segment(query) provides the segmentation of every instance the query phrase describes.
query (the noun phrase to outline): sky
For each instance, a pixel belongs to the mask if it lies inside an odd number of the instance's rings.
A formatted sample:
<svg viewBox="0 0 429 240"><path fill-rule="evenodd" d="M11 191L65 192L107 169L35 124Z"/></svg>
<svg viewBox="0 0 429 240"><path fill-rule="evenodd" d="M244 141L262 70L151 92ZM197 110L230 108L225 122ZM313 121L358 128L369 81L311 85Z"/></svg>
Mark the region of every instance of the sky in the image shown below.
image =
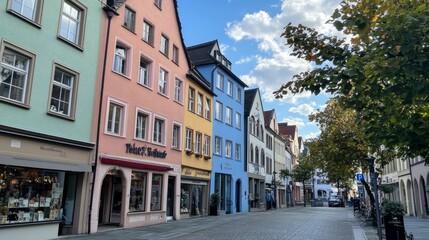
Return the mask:
<svg viewBox="0 0 429 240"><path fill-rule="evenodd" d="M177 0L184 42L187 47L210 41L217 40L221 47L221 52L232 64L232 71L251 88L260 88L264 111L275 109L278 122L287 122L298 127L298 133L304 140L317 137L320 131L316 123L309 121L308 115L324 108L329 96L323 93L316 96L308 92L297 95L288 95L276 100L272 92L279 89L281 85L292 79L292 76L313 67L310 62L290 56L291 51L289 47L285 45L286 39L281 37L285 26L290 22L294 25L302 24L306 26L314 28L321 33L328 35L333 35L337 32L331 24L326 24L335 9L339 6L340 0L205 0Z"/></svg>

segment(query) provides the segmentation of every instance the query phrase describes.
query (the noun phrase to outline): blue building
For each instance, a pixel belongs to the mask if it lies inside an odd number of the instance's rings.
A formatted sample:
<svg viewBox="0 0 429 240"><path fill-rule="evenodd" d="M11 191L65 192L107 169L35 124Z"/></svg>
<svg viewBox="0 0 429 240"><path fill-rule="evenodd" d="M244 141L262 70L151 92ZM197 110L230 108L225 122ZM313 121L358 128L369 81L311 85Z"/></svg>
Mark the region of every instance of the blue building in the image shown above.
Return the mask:
<svg viewBox="0 0 429 240"><path fill-rule="evenodd" d="M213 132L212 136L213 148L213 166L210 184L210 193L218 192L221 198L221 202L218 209L223 213L230 214L240 212L247 212L249 208L248 203L248 181L247 174L244 167L246 163L244 152L246 148L244 140L244 89L248 86L238 78L232 71L231 66L231 62L221 53L218 41L215 40L186 48L193 65L200 71L203 76L211 82L211 89L215 93L213 107Z"/></svg>

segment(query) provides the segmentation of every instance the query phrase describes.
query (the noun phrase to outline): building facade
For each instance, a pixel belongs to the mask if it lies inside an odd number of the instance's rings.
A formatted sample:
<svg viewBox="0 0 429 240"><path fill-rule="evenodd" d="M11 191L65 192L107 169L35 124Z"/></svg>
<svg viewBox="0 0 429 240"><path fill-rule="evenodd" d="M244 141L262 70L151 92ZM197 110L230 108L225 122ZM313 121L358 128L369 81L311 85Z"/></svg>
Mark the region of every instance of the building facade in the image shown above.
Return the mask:
<svg viewBox="0 0 429 240"><path fill-rule="evenodd" d="M220 212L228 214L248 211L248 186L247 175L244 170L244 166L245 162L244 153L245 148L243 119L244 115L244 90L247 85L238 78L232 71L230 62L221 52L217 40L215 40L186 48L192 63L197 69L210 83L211 88L215 95L213 102L213 128L212 143L213 155L212 160L213 164L210 187L210 194L217 192L220 196L221 200L219 208Z"/></svg>
<svg viewBox="0 0 429 240"><path fill-rule="evenodd" d="M102 10L99 3L91 0L31 1L8 1L2 1L0 19L1 24L0 35L0 113L0 225L2 239L23 239L33 235L37 239L52 239L59 235L82 233L86 229L88 204L88 181L91 175L94 145L91 133L97 77L98 43Z"/></svg>
<svg viewBox="0 0 429 240"><path fill-rule="evenodd" d="M183 147L181 140L184 124L184 91L187 80L187 73L190 68L183 41L176 1L130 0L126 1L108 1L110 6L105 7L106 13L103 19L102 43L100 50L100 59L106 60L99 67L100 77L101 101L99 113L95 115L94 128L98 133L98 152L95 177L93 181L93 189L91 215L89 233L97 232L98 226L105 224L128 228L161 223L165 223L169 219L180 219L180 187L182 152Z"/></svg>
<svg viewBox="0 0 429 240"><path fill-rule="evenodd" d="M210 83L203 78L196 69L192 69L188 74L188 80L186 85L185 106L186 107L182 141L184 143L182 155L181 182L180 197L180 209L181 219L197 216L204 216L208 214L209 204L210 181L212 166L212 113L213 93L210 87Z"/></svg>

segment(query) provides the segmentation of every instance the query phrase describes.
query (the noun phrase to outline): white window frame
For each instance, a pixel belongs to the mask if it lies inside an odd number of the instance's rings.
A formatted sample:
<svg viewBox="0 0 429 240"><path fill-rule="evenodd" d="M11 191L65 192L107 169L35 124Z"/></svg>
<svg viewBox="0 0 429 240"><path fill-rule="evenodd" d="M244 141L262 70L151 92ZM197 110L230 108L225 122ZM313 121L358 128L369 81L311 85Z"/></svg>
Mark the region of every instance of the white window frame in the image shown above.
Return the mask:
<svg viewBox="0 0 429 240"><path fill-rule="evenodd" d="M15 15L22 18L27 21L33 24L40 26L44 0L35 0L33 6L31 6L31 0L30 1L26 0L8 0L7 11L14 14ZM26 9L31 9L31 11L27 13Z"/></svg>
<svg viewBox="0 0 429 240"><path fill-rule="evenodd" d="M31 90L33 80L34 66L36 57L35 54L31 53L8 42L3 40L1 43L0 54L0 66L2 66L2 69L0 73L0 100L26 107L29 107L30 90ZM18 89L22 89L21 97L16 99L11 97L12 94L10 86L14 86L14 88ZM19 74L23 75L23 83L21 87L21 85L13 84L13 82L17 83L18 81L13 81L13 79L9 79ZM12 64L4 61L7 59L5 54L9 54L13 53L13 57ZM8 85L7 89L9 89L7 96L3 96L2 89L4 85ZM25 63L19 62L19 58L24 59ZM5 83L8 78L10 83Z"/></svg>
<svg viewBox="0 0 429 240"><path fill-rule="evenodd" d="M223 121L223 104L220 102L216 101L215 106L215 118L220 121Z"/></svg>
<svg viewBox="0 0 429 240"><path fill-rule="evenodd" d="M172 142L171 147L174 149L180 149L181 145L181 140L182 126L181 124L177 122L173 122L172 131Z"/></svg>
<svg viewBox="0 0 429 240"><path fill-rule="evenodd" d="M196 132L195 137L195 153L198 154L202 154L202 136L203 136L201 132Z"/></svg>
<svg viewBox="0 0 429 240"><path fill-rule="evenodd" d="M127 103L124 102L119 100L115 99L109 97L107 103L108 108L107 109L106 113L105 132L107 134L117 136L125 136L126 129L127 113ZM112 123L114 119L112 115L112 119L109 118L110 114L110 107L112 104L118 106L116 107L122 108L122 110L118 120L119 121L118 128L119 128L117 133L116 131L116 127L114 125L110 126L110 131L109 128L109 122ZM116 112L117 110L118 109L113 110Z"/></svg>
<svg viewBox="0 0 429 240"><path fill-rule="evenodd" d="M117 40L116 43L114 53L113 63L112 70L116 73L124 76L129 77L129 76L131 72L130 65L131 67L132 51L132 47L128 44L120 40ZM123 53L119 51L118 52L118 48L122 48L124 51Z"/></svg>
<svg viewBox="0 0 429 240"><path fill-rule="evenodd" d="M242 92L240 87L237 86L236 91L236 101L240 103L241 103L241 96Z"/></svg>
<svg viewBox="0 0 429 240"><path fill-rule="evenodd" d="M235 118L235 126L237 129L241 129L241 113L237 112L236 111Z"/></svg>
<svg viewBox="0 0 429 240"><path fill-rule="evenodd" d="M172 60L173 62L178 65L179 63L179 48L175 45L173 43Z"/></svg>
<svg viewBox="0 0 429 240"><path fill-rule="evenodd" d="M123 26L129 30L133 32L135 31L135 24L136 16L136 12L128 6L125 6L124 19Z"/></svg>
<svg viewBox="0 0 429 240"><path fill-rule="evenodd" d="M161 34L160 45L160 52L166 56L168 57L169 53L169 39L165 34Z"/></svg>
<svg viewBox="0 0 429 240"><path fill-rule="evenodd" d="M193 129L187 128L186 127L185 134L185 151L193 151Z"/></svg>
<svg viewBox="0 0 429 240"><path fill-rule="evenodd" d="M143 23L143 27L142 40L149 44L149 45L153 46L154 40L154 32L155 30L154 25L147 20L145 19Z"/></svg>
<svg viewBox="0 0 429 240"><path fill-rule="evenodd" d="M140 55L139 70L139 78L138 83L146 87L151 88L152 88L153 78L153 60L152 60L142 54ZM144 66L145 64L146 66L146 67Z"/></svg>
<svg viewBox="0 0 429 240"><path fill-rule="evenodd" d="M166 134L166 130L167 122L165 118L155 114L153 122L152 135L152 143L165 146ZM159 121L161 124L160 129L158 129L158 125L157 124Z"/></svg>
<svg viewBox="0 0 429 240"><path fill-rule="evenodd" d="M161 67L160 67L159 71L158 88L158 93L165 96L168 96L169 76L169 71Z"/></svg>
<svg viewBox="0 0 429 240"><path fill-rule="evenodd" d="M226 107L225 118L225 123L232 126L233 122L232 116L233 112L232 108L228 107Z"/></svg>
<svg viewBox="0 0 429 240"><path fill-rule="evenodd" d="M204 116L207 120L211 120L211 100L206 98L205 101L205 106L204 110L205 112Z"/></svg>
<svg viewBox="0 0 429 240"><path fill-rule="evenodd" d="M175 78L175 85L174 96L174 100L179 103L182 103L183 101L183 91L184 85L183 81L177 78Z"/></svg>
<svg viewBox="0 0 429 240"><path fill-rule="evenodd" d="M189 87L188 90L188 111L194 112L195 110L194 111L195 105L195 89L191 87Z"/></svg>
<svg viewBox="0 0 429 240"><path fill-rule="evenodd" d="M241 145L237 143L235 145L235 160L240 161L241 159Z"/></svg>
<svg viewBox="0 0 429 240"><path fill-rule="evenodd" d="M63 117L70 119L74 119L75 116L76 100L79 78L79 74L76 72L64 66L54 63L52 76L51 80L51 84L50 95L48 106L48 113L58 116ZM59 82L58 79L55 79L57 71L62 74L62 76L67 75L71 76L70 83L69 85L63 82ZM68 102L68 108L66 109L66 113L64 113L64 109L60 108L60 102ZM60 90L59 96L57 98L53 98L54 90L59 88ZM64 97L64 91L69 91L68 98ZM54 104L54 102L58 102L58 104ZM63 81L63 78L59 80Z"/></svg>
<svg viewBox="0 0 429 240"><path fill-rule="evenodd" d="M218 155L222 155L222 138L218 136L215 136L214 144L215 146L214 150L214 154Z"/></svg>
<svg viewBox="0 0 429 240"><path fill-rule="evenodd" d="M196 111L197 115L202 116L203 111L203 107L202 103L203 99L203 94L202 94L198 92L197 95L197 106Z"/></svg>
<svg viewBox="0 0 429 240"><path fill-rule="evenodd" d="M232 158L232 141L228 140L226 140L225 145L225 157Z"/></svg>
<svg viewBox="0 0 429 240"><path fill-rule="evenodd" d="M203 152L204 156L210 156L210 136L206 135L204 135L204 139Z"/></svg>
<svg viewBox="0 0 429 240"><path fill-rule="evenodd" d="M76 0L63 0L61 10L60 21L58 29L58 38L78 47L81 48L83 47L83 42L85 25L87 12L87 8L83 4ZM71 30L74 28L69 24L75 25L74 30L75 31ZM75 16L75 11L79 13Z"/></svg>
<svg viewBox="0 0 429 240"><path fill-rule="evenodd" d="M151 132L150 130L152 115L151 113L143 109L139 108L137 108L136 111L135 122L135 126L134 139L146 141L149 141L149 135ZM145 115L146 117L146 122L144 128L145 128L145 132L144 136L140 137L136 135L138 135L139 127L138 127L139 123L138 124L139 118L139 113ZM142 125L140 128L142 129L143 127Z"/></svg>
<svg viewBox="0 0 429 240"><path fill-rule="evenodd" d="M228 80L227 83L227 95L231 97L233 97L233 82L230 80Z"/></svg>
<svg viewBox="0 0 429 240"><path fill-rule="evenodd" d="M218 72L216 82L216 88L217 88L222 91L224 90L224 75L222 73Z"/></svg>

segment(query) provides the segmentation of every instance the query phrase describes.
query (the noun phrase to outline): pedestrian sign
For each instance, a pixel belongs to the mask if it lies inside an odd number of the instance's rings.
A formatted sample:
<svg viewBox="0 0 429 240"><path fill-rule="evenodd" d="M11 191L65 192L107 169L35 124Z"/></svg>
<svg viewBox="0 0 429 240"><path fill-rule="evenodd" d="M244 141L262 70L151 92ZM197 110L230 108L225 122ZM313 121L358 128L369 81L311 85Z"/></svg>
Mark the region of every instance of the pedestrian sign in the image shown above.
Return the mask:
<svg viewBox="0 0 429 240"><path fill-rule="evenodd" d="M356 174L356 180L361 181L364 179L363 174Z"/></svg>

